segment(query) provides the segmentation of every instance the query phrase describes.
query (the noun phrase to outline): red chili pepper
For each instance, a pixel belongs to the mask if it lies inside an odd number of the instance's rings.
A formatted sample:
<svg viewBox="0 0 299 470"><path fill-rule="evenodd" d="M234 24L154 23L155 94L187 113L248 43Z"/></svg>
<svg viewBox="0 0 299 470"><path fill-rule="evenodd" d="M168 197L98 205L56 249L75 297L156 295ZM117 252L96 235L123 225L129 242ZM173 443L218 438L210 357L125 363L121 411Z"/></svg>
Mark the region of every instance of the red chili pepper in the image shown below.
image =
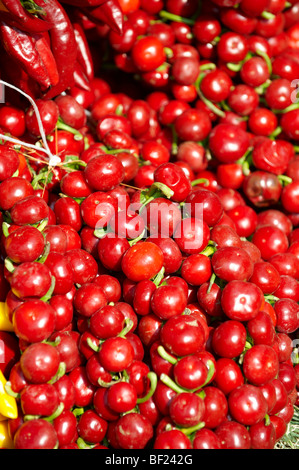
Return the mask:
<svg viewBox="0 0 299 470"><path fill-rule="evenodd" d="M48 91L44 96L45 99L50 99L60 94L74 84L74 73L77 54L77 46L74 31L68 15L60 3L56 0L49 0L44 4L43 0L36 0L37 4L42 6L47 15L47 18L53 25L49 32L51 41L51 47L56 63L59 76L59 82Z"/></svg>
<svg viewBox="0 0 299 470"><path fill-rule="evenodd" d="M19 0L0 0L0 20L5 22L10 25L18 28L23 31L31 33L38 33L43 32L49 30L52 26L51 22L47 21L46 19L40 18L30 13L24 8ZM43 2L41 2L41 9L40 14L44 13L43 12Z"/></svg>
<svg viewBox="0 0 299 470"><path fill-rule="evenodd" d="M30 77L18 64L12 57L8 55L6 51L2 48L0 51L2 61L1 66L1 78L19 88L33 98L36 99L40 96L40 88L37 82ZM24 103L21 95L9 89L5 89L5 97L6 101L14 103L17 106L22 107Z"/></svg>
<svg viewBox="0 0 299 470"><path fill-rule="evenodd" d="M107 1L108 0L61 0L61 3L65 3L71 5L71 6L82 7L93 7L101 5Z"/></svg>
<svg viewBox="0 0 299 470"><path fill-rule="evenodd" d="M56 62L46 37L43 35L35 39L36 41L35 46L46 68L49 77L51 82L51 86L56 86L59 81L59 74L57 68Z"/></svg>
<svg viewBox="0 0 299 470"><path fill-rule="evenodd" d="M36 41L32 36L25 32L13 27L9 26L2 21L0 24L0 34L3 45L8 54L16 60L26 73L39 83L42 88L47 90L51 85L51 81L44 63L36 47Z"/></svg>
<svg viewBox="0 0 299 470"><path fill-rule="evenodd" d="M87 78L81 65L78 61L75 62L74 75L74 85L84 90L88 91L92 90L91 89L88 78Z"/></svg>
<svg viewBox="0 0 299 470"><path fill-rule="evenodd" d="M73 23L73 27L75 35L77 46L77 60L80 64L87 78L91 81L94 77L94 68L92 55L86 38L85 33L82 27L79 23Z"/></svg>
<svg viewBox="0 0 299 470"><path fill-rule="evenodd" d="M119 0L108 0L100 6L93 8L84 8L83 10L90 19L96 23L100 23L100 24L104 23L108 25L111 29L119 34L122 34L123 30L124 17L123 12L118 1Z"/></svg>

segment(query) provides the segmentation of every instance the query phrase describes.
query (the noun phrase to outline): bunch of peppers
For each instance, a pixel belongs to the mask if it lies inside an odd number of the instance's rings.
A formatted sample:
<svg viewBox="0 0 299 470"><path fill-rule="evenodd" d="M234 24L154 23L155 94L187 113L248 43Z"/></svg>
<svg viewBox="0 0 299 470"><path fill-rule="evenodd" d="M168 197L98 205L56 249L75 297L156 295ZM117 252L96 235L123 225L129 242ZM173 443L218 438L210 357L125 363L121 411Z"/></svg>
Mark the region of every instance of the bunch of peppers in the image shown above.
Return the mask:
<svg viewBox="0 0 299 470"><path fill-rule="evenodd" d="M41 97L50 99L60 94L69 87L74 85L86 90L90 89L89 83L94 74L92 57L82 24L87 19L94 24L99 25L106 24L113 30L121 34L123 26L123 13L117 0L62 0L63 5L57 0L0 0L0 31L1 55L3 59L3 69L1 78L16 86L35 99Z"/></svg>

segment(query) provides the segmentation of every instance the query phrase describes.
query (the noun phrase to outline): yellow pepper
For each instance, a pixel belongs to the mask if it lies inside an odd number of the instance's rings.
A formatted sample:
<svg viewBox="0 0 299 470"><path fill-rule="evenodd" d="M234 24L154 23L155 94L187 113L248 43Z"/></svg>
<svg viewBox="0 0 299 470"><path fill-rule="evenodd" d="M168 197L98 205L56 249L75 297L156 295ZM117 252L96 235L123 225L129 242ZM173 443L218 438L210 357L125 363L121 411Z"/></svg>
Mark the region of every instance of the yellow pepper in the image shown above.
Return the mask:
<svg viewBox="0 0 299 470"><path fill-rule="evenodd" d="M7 420L0 422L0 449L13 449L14 447L13 441L10 436L9 434L8 425L8 420Z"/></svg>
<svg viewBox="0 0 299 470"><path fill-rule="evenodd" d="M14 331L13 326L13 325L9 319L8 315L7 306L5 302L0 302L0 331L10 331L10 332Z"/></svg>
<svg viewBox="0 0 299 470"><path fill-rule="evenodd" d="M14 419L18 417L18 411L17 406L16 399L7 393L5 389L5 385L7 381L3 374L1 370L0 371L0 415L4 416L7 418Z"/></svg>

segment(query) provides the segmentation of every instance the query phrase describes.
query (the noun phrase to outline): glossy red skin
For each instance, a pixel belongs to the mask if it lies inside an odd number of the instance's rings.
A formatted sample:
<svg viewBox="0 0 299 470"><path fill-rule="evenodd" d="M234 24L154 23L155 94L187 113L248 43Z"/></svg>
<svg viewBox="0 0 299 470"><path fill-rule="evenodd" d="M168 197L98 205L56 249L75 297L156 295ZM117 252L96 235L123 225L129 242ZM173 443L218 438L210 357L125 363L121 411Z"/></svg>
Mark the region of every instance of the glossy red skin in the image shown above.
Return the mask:
<svg viewBox="0 0 299 470"><path fill-rule="evenodd" d="M105 388L97 387L93 397L93 405L96 412L100 417L106 421L112 422L112 421L116 422L119 418L119 414L114 412L108 407L107 402L107 388Z"/></svg>
<svg viewBox="0 0 299 470"><path fill-rule="evenodd" d="M81 359L79 353L77 341L77 337L78 335L67 332L57 332L52 335L51 339L55 340L57 338L61 339L56 347L59 353L61 362L65 363L66 373L67 373L74 369L77 366L81 365Z"/></svg>
<svg viewBox="0 0 299 470"><path fill-rule="evenodd" d="M124 253L128 250L130 246L128 240L124 238L113 235L109 236L109 234L100 239L97 247L98 253L100 260L105 267L113 271L121 271L121 263Z"/></svg>
<svg viewBox="0 0 299 470"><path fill-rule="evenodd" d="M64 409L60 415L56 418L55 418L53 422L53 426L56 432L59 444L59 448L71 444L75 444L77 436L77 420L73 412L69 410Z"/></svg>
<svg viewBox="0 0 299 470"><path fill-rule="evenodd" d="M275 267L271 263L264 261L258 261L254 265L253 273L249 280L261 289L264 294L270 294L274 292L279 285L281 280L279 273Z"/></svg>
<svg viewBox="0 0 299 470"><path fill-rule="evenodd" d="M74 276L73 271L71 265L62 253L56 252L50 252L46 259L45 264L48 268L55 279L55 285L53 295L65 295L70 291L74 284Z"/></svg>
<svg viewBox="0 0 299 470"><path fill-rule="evenodd" d="M98 272L98 266L96 260L88 253L82 249L78 248L76 249L68 250L66 254L67 259L71 265L74 275L74 283L82 285L89 282L93 282Z"/></svg>
<svg viewBox="0 0 299 470"><path fill-rule="evenodd" d="M168 431L165 431L158 435L155 440L153 447L155 449L191 449L192 447L191 443L187 436L186 436L179 430L172 430Z"/></svg>
<svg viewBox="0 0 299 470"><path fill-rule="evenodd" d="M14 224L18 225L35 224L48 217L49 209L47 203L41 198L37 196L33 195L18 201L14 205L11 209L10 212L11 217Z"/></svg>
<svg viewBox="0 0 299 470"><path fill-rule="evenodd" d="M101 308L107 304L107 299L103 291L99 285L94 282L92 283L87 283L80 287L75 294L73 303L76 310L79 314L87 317L91 317L97 310Z"/></svg>
<svg viewBox="0 0 299 470"><path fill-rule="evenodd" d="M35 416L49 416L53 414L58 406L59 405L57 392L53 385L45 383L41 384L31 384L26 386L21 392L20 397L20 401L23 413Z"/></svg>
<svg viewBox="0 0 299 470"><path fill-rule="evenodd" d="M255 345L258 344L265 344L270 346L274 343L276 332L271 318L269 314L263 311L259 311L255 318L250 320L247 324L249 334L253 340Z"/></svg>
<svg viewBox="0 0 299 470"><path fill-rule="evenodd" d="M43 231L43 233L45 237L46 243L50 243L50 252L54 252L64 254L66 250L67 246L67 237L65 233L62 228L58 225L47 225Z"/></svg>
<svg viewBox="0 0 299 470"><path fill-rule="evenodd" d="M208 113L199 109L186 109L183 113L176 117L174 124L175 130L180 139L184 141L199 141L203 140L208 137L208 136L211 131L212 127L210 119Z"/></svg>
<svg viewBox="0 0 299 470"><path fill-rule="evenodd" d="M222 315L221 298L221 294L222 292L219 286L215 282L209 292L207 292L209 288L209 283L207 282L200 286L197 292L197 299L199 304L204 310L208 315L218 317Z"/></svg>
<svg viewBox="0 0 299 470"><path fill-rule="evenodd" d="M240 205L229 211L227 211L227 215L232 219L235 224L237 233L240 237L244 237L246 238L253 234L257 226L258 218L254 210L250 207L246 205Z"/></svg>
<svg viewBox="0 0 299 470"><path fill-rule="evenodd" d="M250 435L245 426L240 423L233 421L225 421L215 429L216 436L220 439L221 443L221 449L250 449L251 443Z"/></svg>
<svg viewBox="0 0 299 470"><path fill-rule="evenodd" d="M69 197L62 197L57 200L54 206L54 211L56 218L57 224L62 225L68 225L78 232L82 226L82 218L80 210L80 206L77 201Z"/></svg>
<svg viewBox="0 0 299 470"><path fill-rule="evenodd" d="M171 237L177 225L181 219L181 213L178 205L167 199L161 197L155 199L147 205L141 214L149 231L149 236L154 237L161 235L164 237Z"/></svg>
<svg viewBox="0 0 299 470"><path fill-rule="evenodd" d="M193 449L221 449L221 445L220 440L215 434L212 430L204 428L196 432L195 436L193 440Z"/></svg>
<svg viewBox="0 0 299 470"><path fill-rule="evenodd" d="M34 191L32 186L30 182L19 176L17 177L12 177L8 178L0 184L0 198L1 202L0 205L2 210L9 210L13 207L15 203L25 198L33 195Z"/></svg>
<svg viewBox="0 0 299 470"><path fill-rule="evenodd" d="M267 403L261 391L256 387L250 384L244 384L237 388L232 391L229 396L228 401L229 409L230 413L234 419L244 425L248 426L259 423L265 416L267 411Z"/></svg>
<svg viewBox="0 0 299 470"><path fill-rule="evenodd" d="M240 280L248 280L252 274L253 270L253 263L250 257L246 251L242 248L230 247L221 248L215 252L212 258L212 266L215 273L218 277L227 281Z"/></svg>
<svg viewBox="0 0 299 470"><path fill-rule="evenodd" d="M52 424L42 419L34 419L26 422L19 428L15 435L14 440L14 445L16 449L54 449L58 441L56 432Z"/></svg>
<svg viewBox="0 0 299 470"><path fill-rule="evenodd" d="M276 441L276 434L274 425L271 423L266 425L262 421L250 426L249 432L251 439L251 449L273 449L275 445Z"/></svg>
<svg viewBox="0 0 299 470"><path fill-rule="evenodd" d="M159 272L163 265L163 254L158 246L150 242L145 241L141 244L135 244L126 251L122 258L121 264L123 272L129 279L136 282L152 278L154 276Z"/></svg>
<svg viewBox="0 0 299 470"><path fill-rule="evenodd" d="M287 253L281 254L279 253L270 258L269 262L276 268L280 275L284 276L290 276L298 280L299 276L299 270L298 261L296 258L296 256L291 253Z"/></svg>
<svg viewBox="0 0 299 470"><path fill-rule="evenodd" d="M96 337L100 339L106 339L115 336L121 332L124 326L124 322L125 318L120 310L114 306L110 305L107 305L100 308L94 312L90 318L90 330L92 334Z"/></svg>
<svg viewBox="0 0 299 470"><path fill-rule="evenodd" d="M84 171L80 170L65 174L61 180L60 186L62 193L70 197L84 198L91 194L92 191L87 184L84 177Z"/></svg>
<svg viewBox="0 0 299 470"><path fill-rule="evenodd" d="M244 384L244 377L241 370L239 366L233 359L227 358L219 358L216 363L216 374L214 380L215 384L225 395L229 395L230 392L236 388Z"/></svg>
<svg viewBox="0 0 299 470"><path fill-rule="evenodd" d="M276 376L278 372L279 368L278 356L275 351L272 347L267 345L262 344L260 345L255 345L246 352L244 356L243 363L243 372L248 381L252 384L257 386L261 386L266 384L273 380Z"/></svg>
<svg viewBox="0 0 299 470"><path fill-rule="evenodd" d="M262 305L263 299L263 295L261 289L257 286L255 284L237 280L235 281L230 281L225 287L222 292L221 301L222 309L230 319L240 321L247 321L255 318Z"/></svg>
<svg viewBox="0 0 299 470"><path fill-rule="evenodd" d="M227 320L222 323L216 327L213 333L212 338L212 347L215 353L219 356L229 358L233 358L239 356L243 351L245 346L246 340L246 330L244 326L241 322L234 320Z"/></svg>
<svg viewBox="0 0 299 470"><path fill-rule="evenodd" d="M299 299L299 288L298 281L292 276L285 275L281 275L280 282L279 286L277 288L274 292L273 295L274 295L280 299L287 298L293 300L298 303Z"/></svg>
<svg viewBox="0 0 299 470"><path fill-rule="evenodd" d="M74 386L75 390L75 406L79 407L83 407L87 406L91 404L93 400L93 396L96 389L96 387L89 382L91 381L88 380L84 366L76 366L71 372L70 370L69 376Z"/></svg>
<svg viewBox="0 0 299 470"><path fill-rule="evenodd" d="M204 405L205 403L205 413L203 417L203 421L205 422L205 427L209 429L214 429L218 427L225 419L228 411L228 403L226 398L223 392L219 389L211 385L204 388L205 392Z"/></svg>
<svg viewBox="0 0 299 470"><path fill-rule="evenodd" d="M258 207L267 207L273 204L279 200L282 191L282 187L276 175L258 170L245 177L242 187L245 194L254 205Z"/></svg>
<svg viewBox="0 0 299 470"><path fill-rule="evenodd" d="M119 382L110 386L107 392L107 404L112 411L119 413L123 413L127 412L131 410L136 406L137 400L137 393L135 388L132 384L123 382Z"/></svg>
<svg viewBox="0 0 299 470"><path fill-rule="evenodd" d="M58 394L59 399L59 403L63 403L64 405L64 411L69 410L74 407L75 401L75 388L69 376L70 375L65 375L60 378L54 383L54 386Z"/></svg>
<svg viewBox="0 0 299 470"><path fill-rule="evenodd" d="M110 337L101 345L99 353L99 357L102 364L105 369L111 372L119 372L123 370L128 367L134 359L134 351L133 347L130 342L126 339L121 337Z"/></svg>
<svg viewBox="0 0 299 470"><path fill-rule="evenodd" d="M189 356L180 359L174 366L173 371L174 378L177 383L182 387L186 389L196 389L200 387L204 384L207 379L208 370L205 365L200 359L195 356Z"/></svg>
<svg viewBox="0 0 299 470"><path fill-rule="evenodd" d="M272 382L275 388L276 400L276 402L270 413L271 416L275 415L280 411L286 406L288 401L288 397L286 389L282 382L277 378L274 378Z"/></svg>
<svg viewBox="0 0 299 470"><path fill-rule="evenodd" d="M13 320L14 330L19 339L30 342L38 342L46 339L53 333L55 326L55 311L51 306L40 300L28 300L19 306L14 313Z"/></svg>
<svg viewBox="0 0 299 470"><path fill-rule="evenodd" d="M150 300L151 302L151 297L156 288L156 286L152 281L148 280L138 282L134 291L133 305L135 312L139 315L146 315L152 312L151 307Z"/></svg>
<svg viewBox="0 0 299 470"><path fill-rule="evenodd" d="M57 373L60 362L60 356L58 350L52 345L45 343L33 343L27 347L21 356L20 361L21 368L25 378L31 383L44 383L49 382L52 377Z"/></svg>
<svg viewBox="0 0 299 470"><path fill-rule="evenodd" d="M202 220L198 218L188 217L180 222L176 228L174 235L174 239L183 253L189 255L197 253L203 250L207 245L210 238L210 232L207 224Z"/></svg>
<svg viewBox="0 0 299 470"><path fill-rule="evenodd" d="M99 379L107 383L111 382L112 378L111 374L104 369L101 364L98 357L97 353L94 353L89 356L85 365L86 371L87 376L89 380L93 385L98 386L99 384Z"/></svg>
<svg viewBox="0 0 299 470"><path fill-rule="evenodd" d="M144 345L148 347L155 341L159 338L160 330L162 324L162 320L157 317L156 315L152 314L148 314L140 319L137 330L139 337Z"/></svg>
<svg viewBox="0 0 299 470"><path fill-rule="evenodd" d="M7 256L15 263L32 262L36 260L42 254L45 247L45 240L41 232L36 228L32 226L26 225L16 229L7 236L4 241L4 245Z"/></svg>
<svg viewBox="0 0 299 470"><path fill-rule="evenodd" d="M77 427L79 436L86 441L95 444L102 441L105 436L107 430L108 424L107 422L97 415L94 411L90 409L85 411L80 417Z"/></svg>
<svg viewBox="0 0 299 470"><path fill-rule="evenodd" d="M181 267L181 274L188 284L195 286L199 286L208 281L212 274L211 263L209 258L204 255L200 254L195 254L189 256L183 263Z"/></svg>
<svg viewBox="0 0 299 470"><path fill-rule="evenodd" d="M163 49L163 44L159 40L159 39L153 36L147 36L136 41L132 49L132 57L133 61L138 68L142 72L146 72L151 71L162 65L165 59L165 53Z"/></svg>
<svg viewBox="0 0 299 470"><path fill-rule="evenodd" d="M172 354L179 356L183 356L194 353L202 349L205 341L205 337L204 330L200 322L192 315L186 316L179 316L168 319L161 329L160 334L161 341L164 347ZM196 326L194 323L196 320Z"/></svg>
<svg viewBox="0 0 299 470"><path fill-rule="evenodd" d="M148 443L153 436L153 428L150 422L147 418L140 414L132 412L121 417L118 421L116 425L116 434L118 443L122 449L141 449L145 448ZM122 432L119 432L121 428Z"/></svg>
<svg viewBox="0 0 299 470"><path fill-rule="evenodd" d="M203 418L205 410L204 400L197 395L190 392L183 392L176 395L172 400L170 404L169 410L171 419L176 425L189 427L198 424Z"/></svg>
<svg viewBox="0 0 299 470"><path fill-rule="evenodd" d="M13 273L10 280L11 285L11 289L16 296L20 298L24 298L33 297L41 298L49 291L51 284L51 273L48 267L42 263L34 262L24 262L16 267Z"/></svg>
<svg viewBox="0 0 299 470"><path fill-rule="evenodd" d="M223 213L223 207L220 198L213 191L207 190L201 188L193 190L186 199L187 211L192 217L196 217L196 208L197 204L202 204L203 218L204 222L210 227L214 226L220 219Z"/></svg>
<svg viewBox="0 0 299 470"><path fill-rule="evenodd" d="M153 293L151 299L151 307L154 314L163 320L167 320L168 318L182 314L187 305L187 298L182 290L178 289L174 286L168 285L157 287Z"/></svg>
<svg viewBox="0 0 299 470"><path fill-rule="evenodd" d="M209 138L209 144L211 151L213 155L219 162L224 163L234 163L244 155L249 145L249 138L246 132L233 125L229 124L219 124L214 127L210 133Z"/></svg>
<svg viewBox="0 0 299 470"><path fill-rule="evenodd" d="M288 394L288 395L293 391L296 386L296 375L294 369L295 368L291 365L286 363L282 363L281 365L280 363L278 377L285 387Z"/></svg>
<svg viewBox="0 0 299 470"><path fill-rule="evenodd" d="M277 316L277 323L276 327L279 332L288 334L294 332L298 328L299 316L299 310L298 305L296 301L291 299L280 299L275 303L274 308L275 312Z"/></svg>

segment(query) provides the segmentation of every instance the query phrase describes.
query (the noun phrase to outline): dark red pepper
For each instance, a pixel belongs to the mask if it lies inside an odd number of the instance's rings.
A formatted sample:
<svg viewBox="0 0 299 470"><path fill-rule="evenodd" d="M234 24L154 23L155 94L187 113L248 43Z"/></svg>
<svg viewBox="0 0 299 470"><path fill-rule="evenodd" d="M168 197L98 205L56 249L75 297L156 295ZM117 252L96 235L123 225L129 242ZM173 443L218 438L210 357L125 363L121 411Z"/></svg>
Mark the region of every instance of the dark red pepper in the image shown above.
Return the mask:
<svg viewBox="0 0 299 470"><path fill-rule="evenodd" d="M77 45L77 60L81 66L87 78L91 81L94 77L94 68L92 55L89 46L85 33L81 25L76 21L73 25L74 32Z"/></svg>
<svg viewBox="0 0 299 470"><path fill-rule="evenodd" d="M0 24L0 34L3 45L8 54L17 61L17 62L29 76L33 78L45 90L51 86L51 81L47 69L37 48L36 47L36 39L28 33L25 32L13 27L9 26L2 21Z"/></svg>
<svg viewBox="0 0 299 470"><path fill-rule="evenodd" d="M74 75L74 85L84 90L89 91L91 90L89 80L85 74L83 69L81 65L78 61L75 62Z"/></svg>
<svg viewBox="0 0 299 470"><path fill-rule="evenodd" d="M56 63L59 76L59 82L48 91L43 97L47 99L50 99L60 94L68 88L74 85L74 73L77 54L77 46L74 31L68 15L60 3L56 0L47 0L46 4L44 4L43 0L36 0L36 3L44 9L47 15L48 20L54 25L49 32L50 36L52 50Z"/></svg>
<svg viewBox="0 0 299 470"><path fill-rule="evenodd" d="M79 7L93 7L101 5L107 1L108 0L61 0L61 3L64 3L72 6Z"/></svg>
<svg viewBox="0 0 299 470"><path fill-rule="evenodd" d="M51 22L44 18L40 18L28 12L22 5L20 0L0 0L0 20L23 31L31 33L40 33L49 30L52 26ZM43 9L44 2L41 2L39 6L40 6L39 14L43 14L44 10Z"/></svg>
<svg viewBox="0 0 299 470"><path fill-rule="evenodd" d="M100 6L93 8L84 8L83 10L87 17L89 17L94 23L107 24L111 29L119 34L122 34L123 30L124 17L123 12L118 1L119 0L108 0Z"/></svg>

